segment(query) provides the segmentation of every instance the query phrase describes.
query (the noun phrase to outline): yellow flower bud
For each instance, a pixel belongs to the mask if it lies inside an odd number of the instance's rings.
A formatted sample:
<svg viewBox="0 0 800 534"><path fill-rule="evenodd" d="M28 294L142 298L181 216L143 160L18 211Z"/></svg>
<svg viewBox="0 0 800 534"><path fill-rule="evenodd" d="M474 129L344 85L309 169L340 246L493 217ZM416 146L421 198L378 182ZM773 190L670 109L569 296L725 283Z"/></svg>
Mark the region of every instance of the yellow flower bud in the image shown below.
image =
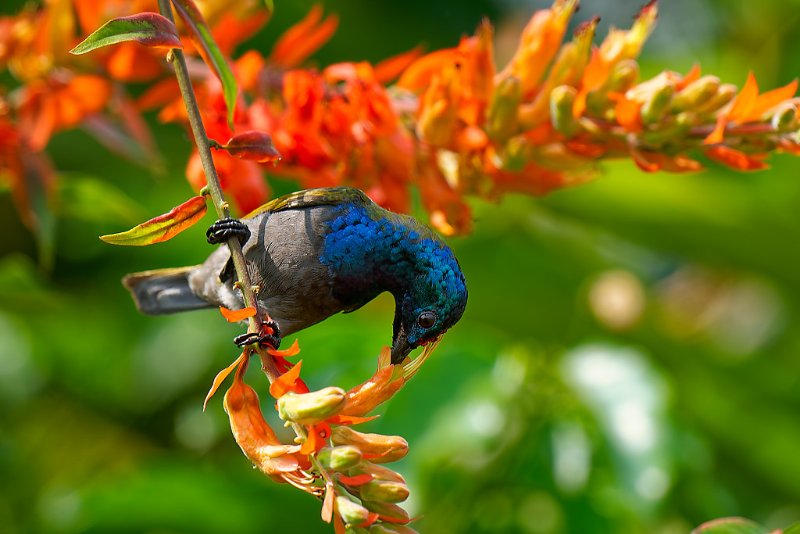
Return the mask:
<svg viewBox="0 0 800 534"><path fill-rule="evenodd" d="M521 98L521 87L519 79L514 76L507 76L501 80L495 89L490 102L487 116L486 131L490 138L497 142L502 142L513 135L517 127L517 116L518 108Z"/></svg>
<svg viewBox="0 0 800 534"><path fill-rule="evenodd" d="M703 104L697 106L694 111L698 114L714 113L728 103L734 98L738 91L737 87L732 84L722 84L714 96L713 96Z"/></svg>
<svg viewBox="0 0 800 534"><path fill-rule="evenodd" d="M638 81L639 75L639 65L634 59L626 59L616 64L613 68L606 83L603 88L605 92L622 92L626 91Z"/></svg>
<svg viewBox="0 0 800 534"><path fill-rule="evenodd" d="M301 424L316 424L338 413L345 401L345 393L340 387L329 387L309 393L299 394L292 392L288 392L280 397L277 402L278 412L282 419Z"/></svg>
<svg viewBox="0 0 800 534"><path fill-rule="evenodd" d="M665 81L664 83L654 89L652 93L642 106L641 111L642 120L644 124L653 124L659 122L665 114L668 109L671 100L674 93L674 86L670 83Z"/></svg>
<svg viewBox="0 0 800 534"><path fill-rule="evenodd" d="M327 447L320 450L317 457L321 464L327 469L334 471L341 471L355 466L361 462L362 456L361 452L357 447L346 445L331 448Z"/></svg>
<svg viewBox="0 0 800 534"><path fill-rule="evenodd" d="M578 131L578 124L572 112L575 99L577 92L575 88L567 85L561 85L552 90L550 96L550 114L553 127L558 131L566 136L571 137Z"/></svg>
<svg viewBox="0 0 800 534"><path fill-rule="evenodd" d="M335 445L352 445L358 448L364 456L369 458L372 462L379 463L386 463L398 460L404 457L408 451L408 444L406 440L399 436L386 436L378 434L368 434L359 432L345 426L334 426L331 437Z"/></svg>
<svg viewBox="0 0 800 534"><path fill-rule="evenodd" d="M692 109L705 103L715 96L719 90L720 84L719 77L708 75L702 77L691 83L678 93L674 95L670 104L670 109L675 112L679 112Z"/></svg>
<svg viewBox="0 0 800 534"><path fill-rule="evenodd" d="M343 520L348 525L359 525L363 523L368 519L370 512L363 506L350 500L350 499L344 496L340 496L336 498L336 510Z"/></svg>
<svg viewBox="0 0 800 534"><path fill-rule="evenodd" d="M404 484L399 482L379 480L372 481L359 487L361 498L367 501L395 503L405 501L409 495L408 487Z"/></svg>

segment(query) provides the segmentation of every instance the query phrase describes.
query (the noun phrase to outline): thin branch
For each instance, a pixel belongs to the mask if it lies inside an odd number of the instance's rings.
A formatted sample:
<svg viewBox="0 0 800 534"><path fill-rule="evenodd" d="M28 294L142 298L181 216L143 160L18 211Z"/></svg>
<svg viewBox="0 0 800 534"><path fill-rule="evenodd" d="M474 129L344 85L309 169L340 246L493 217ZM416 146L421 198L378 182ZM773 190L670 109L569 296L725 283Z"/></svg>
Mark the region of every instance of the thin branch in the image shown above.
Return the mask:
<svg viewBox="0 0 800 534"><path fill-rule="evenodd" d="M187 113L188 119L198 151L207 181L207 188L219 219L230 217L229 203L225 199L211 153L211 143L205 131L196 97L192 86L184 54L180 49L171 49L167 59L172 63ZM261 323L270 320L267 310L260 309L255 294L247 269L240 242L234 236L225 242L229 249L240 285L245 306L252 306L258 313L249 319L248 332L259 332ZM262 356L262 366L270 382L274 381L279 375L273 359L259 346L258 351ZM170 0L158 0L160 14L175 23Z"/></svg>

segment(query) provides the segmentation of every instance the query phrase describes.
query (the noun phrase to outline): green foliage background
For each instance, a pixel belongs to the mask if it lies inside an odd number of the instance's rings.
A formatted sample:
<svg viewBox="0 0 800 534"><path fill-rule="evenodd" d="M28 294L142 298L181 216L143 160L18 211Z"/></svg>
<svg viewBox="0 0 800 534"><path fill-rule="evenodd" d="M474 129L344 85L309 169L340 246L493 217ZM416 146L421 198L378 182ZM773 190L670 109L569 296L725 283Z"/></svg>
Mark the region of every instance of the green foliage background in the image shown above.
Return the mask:
<svg viewBox="0 0 800 534"><path fill-rule="evenodd" d="M744 515L775 528L800 520L800 279L799 159L776 155L771 171L744 175L710 164L708 171L695 175L643 174L628 162L610 163L596 182L538 199L510 196L497 206L475 201L476 225L472 236L451 240L469 283L468 311L418 377L386 407L370 430L406 436L413 450L400 466L412 488L411 508L422 532L679 533L715 516ZM118 533L330 532L319 520L319 502L288 487L276 485L250 468L231 437L218 395L203 415L202 400L214 374L238 354L229 340L239 331L212 311L157 318L139 316L118 280L125 272L200 262L210 252L199 226L167 244L140 249L113 248L96 239L165 211L189 196L182 172L190 147L181 128L153 124L167 168L159 177L110 155L80 130L55 136L49 151L63 173L55 269L45 274L36 266L34 243L15 215L9 193L0 198L0 532ZM661 19L641 61L646 76L668 69L684 72L695 62L725 81L741 84L751 68L764 89L785 84L798 74L798 1L672 0L661 4ZM373 2L354 0L326 4L342 18L337 36L316 56L321 65L344 60L378 60L423 42L431 49L453 45L486 14L498 25L498 36L513 35L542 2ZM356 313L332 319L300 335L305 376L312 386L352 385L371 375L379 348L390 341L392 300L384 296ZM645 299L639 322L624 331L613 330L593 315L588 295L609 269L633 274ZM586 0L576 19L602 14L601 36L610 25L627 27L638 3ZM267 51L279 32L305 14L309 2L277 2L275 19L251 45ZM253 371L249 379L266 399L266 379ZM293 189L291 182L272 182L278 193Z"/></svg>

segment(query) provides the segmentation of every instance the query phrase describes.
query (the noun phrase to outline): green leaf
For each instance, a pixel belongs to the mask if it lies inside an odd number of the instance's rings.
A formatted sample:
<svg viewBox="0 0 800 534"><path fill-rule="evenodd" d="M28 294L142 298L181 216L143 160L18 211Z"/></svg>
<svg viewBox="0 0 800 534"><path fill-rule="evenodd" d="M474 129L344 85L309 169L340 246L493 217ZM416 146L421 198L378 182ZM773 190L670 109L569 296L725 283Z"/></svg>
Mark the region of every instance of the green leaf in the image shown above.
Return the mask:
<svg viewBox="0 0 800 534"><path fill-rule="evenodd" d="M236 80L224 56L216 43L206 22L193 0L171 0L183 21L191 31L190 35L193 42L200 52L204 60L215 73L222 84L224 98L228 113L228 123L232 126L238 90Z"/></svg>
<svg viewBox="0 0 800 534"><path fill-rule="evenodd" d="M129 246L144 246L168 240L194 224L207 212L206 199L202 196L195 196L167 213L154 218L127 231L115 234L99 236L101 240L111 244Z"/></svg>
<svg viewBox="0 0 800 534"><path fill-rule="evenodd" d="M69 52L73 54L80 55L102 47L123 42L134 41L146 46L156 48L182 48L176 27L171 21L157 13L147 12L130 16L117 18L110 20L90 35Z"/></svg>
<svg viewBox="0 0 800 534"><path fill-rule="evenodd" d="M781 534L800 534L800 523L795 523L790 526L786 528L781 530Z"/></svg>
<svg viewBox="0 0 800 534"><path fill-rule="evenodd" d="M738 517L730 517L728 518L722 518L709 521L701 525L692 531L692 534L769 534L770 531L754 522L744 518Z"/></svg>

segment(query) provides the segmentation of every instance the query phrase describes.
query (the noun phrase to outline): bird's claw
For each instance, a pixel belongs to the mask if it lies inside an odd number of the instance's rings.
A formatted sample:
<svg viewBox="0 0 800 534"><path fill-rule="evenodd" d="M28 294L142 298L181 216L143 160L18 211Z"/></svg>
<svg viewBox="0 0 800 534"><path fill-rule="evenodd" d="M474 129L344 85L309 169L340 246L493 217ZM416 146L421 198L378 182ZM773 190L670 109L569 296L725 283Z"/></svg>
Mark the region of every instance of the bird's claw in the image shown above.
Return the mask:
<svg viewBox="0 0 800 534"><path fill-rule="evenodd" d="M279 328L275 321L267 321L262 322L260 331L247 333L236 336L233 341L237 346L244 347L248 345L257 344L262 347L271 347L274 349L279 349L282 340Z"/></svg>
<svg viewBox="0 0 800 534"><path fill-rule="evenodd" d="M232 237L236 237L243 246L250 237L251 233L248 227L238 219L225 218L217 221L210 226L206 233L207 240L209 244L219 244L225 242Z"/></svg>

